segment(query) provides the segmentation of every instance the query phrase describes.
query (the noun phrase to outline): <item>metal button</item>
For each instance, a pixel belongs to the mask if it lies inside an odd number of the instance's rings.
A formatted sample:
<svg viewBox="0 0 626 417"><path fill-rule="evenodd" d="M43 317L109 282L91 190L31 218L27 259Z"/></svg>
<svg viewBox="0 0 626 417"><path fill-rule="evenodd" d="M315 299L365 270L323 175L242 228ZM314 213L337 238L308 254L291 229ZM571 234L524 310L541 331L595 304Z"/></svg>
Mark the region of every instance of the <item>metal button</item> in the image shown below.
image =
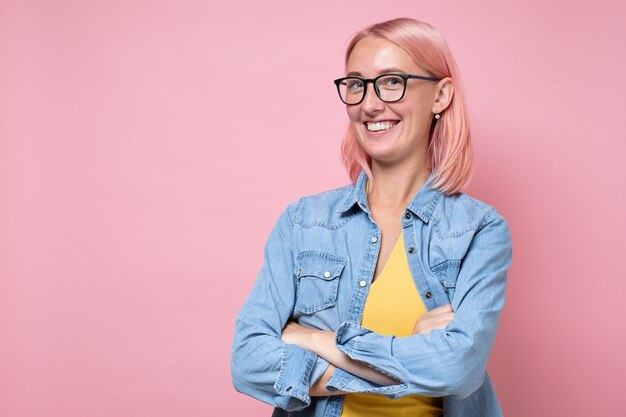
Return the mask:
<svg viewBox="0 0 626 417"><path fill-rule="evenodd" d="M359 282L359 286L361 287L365 287L367 284L368 283L364 280L362 280Z"/></svg>
<svg viewBox="0 0 626 417"><path fill-rule="evenodd" d="M301 271L299 268L296 272L296 276L299 277L301 275Z"/></svg>
<svg viewBox="0 0 626 417"><path fill-rule="evenodd" d="M444 286L448 286L448 281L446 280L443 281Z"/></svg>
<svg viewBox="0 0 626 417"><path fill-rule="evenodd" d="M378 237L374 235L373 237L372 235L371 241L372 243L376 243L378 241Z"/></svg>
<svg viewBox="0 0 626 417"><path fill-rule="evenodd" d="M408 250L409 253L413 253L414 252L414 248L413 247L409 247Z"/></svg>
<svg viewBox="0 0 626 417"><path fill-rule="evenodd" d="M405 218L408 220L409 219L411 219L411 213L407 211L405 214Z"/></svg>
<svg viewBox="0 0 626 417"><path fill-rule="evenodd" d="M325 271L327 272L324 272L323 276L326 278L328 278L332 275L331 274L329 271Z"/></svg>
<svg viewBox="0 0 626 417"><path fill-rule="evenodd" d="M432 297L432 293L429 291L425 293L425 297L428 299L431 299Z"/></svg>

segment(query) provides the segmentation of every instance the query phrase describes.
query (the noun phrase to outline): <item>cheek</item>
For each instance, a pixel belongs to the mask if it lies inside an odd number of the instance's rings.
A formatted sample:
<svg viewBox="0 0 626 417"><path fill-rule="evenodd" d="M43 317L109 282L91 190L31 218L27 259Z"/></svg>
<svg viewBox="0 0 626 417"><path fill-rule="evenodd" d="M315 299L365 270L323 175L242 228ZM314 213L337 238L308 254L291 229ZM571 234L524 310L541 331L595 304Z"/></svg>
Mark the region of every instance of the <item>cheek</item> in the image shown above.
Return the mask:
<svg viewBox="0 0 626 417"><path fill-rule="evenodd" d="M359 115L359 110L354 106L347 106L346 108L346 112L350 120L350 121L354 121L358 119Z"/></svg>
<svg viewBox="0 0 626 417"><path fill-rule="evenodd" d="M410 102L404 102L400 103L396 103L396 105L393 109L397 115L401 116L403 118L411 118L414 112L418 110L418 104Z"/></svg>

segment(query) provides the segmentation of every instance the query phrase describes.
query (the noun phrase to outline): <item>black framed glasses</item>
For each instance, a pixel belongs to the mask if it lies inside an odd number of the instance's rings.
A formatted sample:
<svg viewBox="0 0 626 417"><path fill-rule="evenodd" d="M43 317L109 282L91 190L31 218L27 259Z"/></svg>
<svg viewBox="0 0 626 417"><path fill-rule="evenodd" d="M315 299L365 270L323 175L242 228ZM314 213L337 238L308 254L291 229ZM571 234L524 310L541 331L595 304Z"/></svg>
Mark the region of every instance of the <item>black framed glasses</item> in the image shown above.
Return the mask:
<svg viewBox="0 0 626 417"><path fill-rule="evenodd" d="M439 78L425 76L406 74L384 74L371 79L366 79L354 76L341 78L334 80L338 92L342 102L348 105L355 105L362 102L366 93L368 83L372 83L377 96L383 102L390 103L400 101L404 96L408 79L417 79L433 81L439 81Z"/></svg>

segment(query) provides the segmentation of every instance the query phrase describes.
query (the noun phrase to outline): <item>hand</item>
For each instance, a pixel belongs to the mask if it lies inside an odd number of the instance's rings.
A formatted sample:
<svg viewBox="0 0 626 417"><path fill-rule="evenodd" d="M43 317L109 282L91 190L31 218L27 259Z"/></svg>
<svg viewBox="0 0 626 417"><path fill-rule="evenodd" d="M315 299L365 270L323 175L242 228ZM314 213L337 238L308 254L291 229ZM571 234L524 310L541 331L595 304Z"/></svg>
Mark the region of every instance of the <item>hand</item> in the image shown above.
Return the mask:
<svg viewBox="0 0 626 417"><path fill-rule="evenodd" d="M454 317L454 313L450 304L446 304L419 316L412 333L413 335L420 334L427 334L436 329L444 329L448 323L452 321Z"/></svg>
<svg viewBox="0 0 626 417"><path fill-rule="evenodd" d="M285 343L290 344L294 344L299 346L304 347L304 338L311 330L304 327L293 321L288 321L282 331L281 340Z"/></svg>

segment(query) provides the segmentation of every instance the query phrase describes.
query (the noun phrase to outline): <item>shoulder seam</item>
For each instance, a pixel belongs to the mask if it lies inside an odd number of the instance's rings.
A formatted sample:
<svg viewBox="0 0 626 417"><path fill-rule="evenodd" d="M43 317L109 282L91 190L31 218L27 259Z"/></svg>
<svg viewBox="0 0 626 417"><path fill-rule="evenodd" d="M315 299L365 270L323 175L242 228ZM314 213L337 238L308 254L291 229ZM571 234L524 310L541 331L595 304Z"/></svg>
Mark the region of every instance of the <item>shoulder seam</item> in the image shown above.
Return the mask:
<svg viewBox="0 0 626 417"><path fill-rule="evenodd" d="M495 215L499 214L496 208L491 206L490 207L490 208L483 216L480 222L479 223L479 228L483 228Z"/></svg>

